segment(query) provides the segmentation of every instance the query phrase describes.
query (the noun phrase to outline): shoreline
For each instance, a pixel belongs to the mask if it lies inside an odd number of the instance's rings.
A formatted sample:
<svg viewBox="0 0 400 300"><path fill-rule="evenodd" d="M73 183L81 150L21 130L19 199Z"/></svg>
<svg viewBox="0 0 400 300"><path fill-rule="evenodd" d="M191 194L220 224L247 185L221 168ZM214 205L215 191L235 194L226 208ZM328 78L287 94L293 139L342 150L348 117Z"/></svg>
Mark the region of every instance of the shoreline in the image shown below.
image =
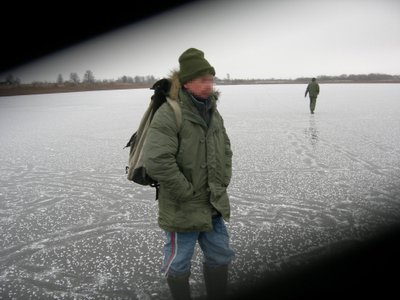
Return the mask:
<svg viewBox="0 0 400 300"><path fill-rule="evenodd" d="M27 95L38 94L60 93L81 92L86 91L107 90L130 89L150 88L153 84L95 84L87 85L83 84L75 85L59 85L55 84L41 85L37 85L37 86L29 84L29 85L22 84L17 86L0 86L0 97L5 96Z"/></svg>
<svg viewBox="0 0 400 300"><path fill-rule="evenodd" d="M115 83L113 84L80 84L76 85L66 84L47 84L41 85L23 84L15 86L11 85L0 85L0 97L6 96L29 95L38 94L61 93L106 90L131 89L144 89L142 88L150 89L153 83ZM249 85L272 84L307 84L309 81L291 80L237 80L227 81L221 80L215 83L216 86L223 85ZM319 80L318 84L399 84L400 80L386 80L376 81L361 80L357 81L353 80Z"/></svg>

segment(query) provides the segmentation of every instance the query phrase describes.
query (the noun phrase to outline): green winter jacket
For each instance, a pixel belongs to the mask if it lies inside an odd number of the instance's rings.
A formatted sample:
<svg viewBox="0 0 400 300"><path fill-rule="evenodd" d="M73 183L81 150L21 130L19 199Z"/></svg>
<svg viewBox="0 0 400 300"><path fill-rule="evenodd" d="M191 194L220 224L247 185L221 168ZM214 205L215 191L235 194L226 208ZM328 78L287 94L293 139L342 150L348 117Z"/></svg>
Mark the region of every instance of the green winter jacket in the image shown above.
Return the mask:
<svg viewBox="0 0 400 300"><path fill-rule="evenodd" d="M305 91L305 95L306 97L308 92L309 94L309 96L312 97L316 97L318 96L320 91L319 86L320 85L316 82L310 82L307 86L306 93Z"/></svg>
<svg viewBox="0 0 400 300"><path fill-rule="evenodd" d="M230 142L224 126L223 120L216 107L217 95L212 97L213 104L211 120L208 126L200 115L188 94L182 89L175 77L169 97L179 102L182 109L182 123L179 129L175 115L169 103L164 103L157 111L150 126L144 146L143 157L144 165L149 175L160 183L158 207L158 223L161 228L167 231L187 232L192 231L207 231L212 230L212 214L217 210L227 222L230 217L230 205L227 190L232 174L232 154Z"/></svg>

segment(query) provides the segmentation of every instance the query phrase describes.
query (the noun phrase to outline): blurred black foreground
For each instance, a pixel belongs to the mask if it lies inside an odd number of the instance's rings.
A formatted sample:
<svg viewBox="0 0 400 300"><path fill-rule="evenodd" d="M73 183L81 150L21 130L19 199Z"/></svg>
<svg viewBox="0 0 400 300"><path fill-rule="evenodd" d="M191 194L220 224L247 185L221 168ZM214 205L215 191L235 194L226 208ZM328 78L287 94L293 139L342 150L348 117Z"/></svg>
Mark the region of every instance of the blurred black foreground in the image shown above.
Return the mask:
<svg viewBox="0 0 400 300"><path fill-rule="evenodd" d="M251 299L359 299L365 298L392 299L400 290L400 225L389 228L379 233L369 240L361 242L351 243L336 249L331 249L317 258L312 260L305 266L298 267L292 266L280 274L265 274L262 280L255 282L254 286L242 289L228 300Z"/></svg>

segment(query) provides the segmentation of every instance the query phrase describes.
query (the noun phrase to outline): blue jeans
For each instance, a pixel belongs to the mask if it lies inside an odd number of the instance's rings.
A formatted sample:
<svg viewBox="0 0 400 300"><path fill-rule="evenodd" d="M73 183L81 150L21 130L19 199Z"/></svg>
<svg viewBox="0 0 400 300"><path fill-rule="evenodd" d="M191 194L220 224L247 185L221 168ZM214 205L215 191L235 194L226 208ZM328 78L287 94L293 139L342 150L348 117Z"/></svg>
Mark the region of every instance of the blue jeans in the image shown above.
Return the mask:
<svg viewBox="0 0 400 300"><path fill-rule="evenodd" d="M197 240L203 253L203 263L209 266L214 267L230 264L234 256L234 252L229 245L229 237L223 218L220 216L213 219L213 230L208 232L165 232L166 236L166 240L164 246L164 256L163 265L160 271L165 275L178 276L190 274L191 262Z"/></svg>

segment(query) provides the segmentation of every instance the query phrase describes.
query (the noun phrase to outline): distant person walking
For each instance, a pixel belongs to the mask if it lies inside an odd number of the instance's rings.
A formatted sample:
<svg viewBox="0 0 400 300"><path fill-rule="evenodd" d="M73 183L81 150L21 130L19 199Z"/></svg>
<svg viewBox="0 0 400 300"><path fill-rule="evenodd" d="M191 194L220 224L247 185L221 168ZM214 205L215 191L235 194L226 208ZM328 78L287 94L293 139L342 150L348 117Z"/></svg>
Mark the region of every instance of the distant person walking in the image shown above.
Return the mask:
<svg viewBox="0 0 400 300"><path fill-rule="evenodd" d="M316 101L319 94L320 90L319 84L316 82L316 78L312 78L312 80L307 86L307 88L305 92L305 98L309 93L310 105L310 110L311 114L314 114L314 112L316 105Z"/></svg>

